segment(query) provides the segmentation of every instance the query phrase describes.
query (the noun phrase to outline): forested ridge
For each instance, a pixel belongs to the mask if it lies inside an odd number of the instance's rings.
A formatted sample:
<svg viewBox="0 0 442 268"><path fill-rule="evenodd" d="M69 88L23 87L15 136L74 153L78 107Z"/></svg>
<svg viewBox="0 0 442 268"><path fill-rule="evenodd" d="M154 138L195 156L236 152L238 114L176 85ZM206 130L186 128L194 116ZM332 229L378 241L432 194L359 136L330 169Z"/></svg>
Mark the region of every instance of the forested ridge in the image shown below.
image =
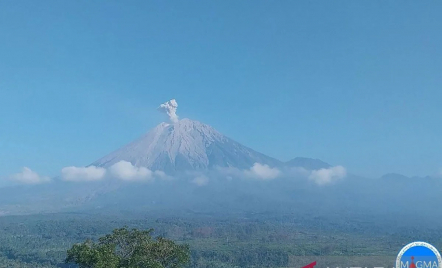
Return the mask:
<svg viewBox="0 0 442 268"><path fill-rule="evenodd" d="M124 215L112 216L87 214L49 214L29 216L0 216L0 267L23 268L76 267L64 262L67 250L75 244L89 239L94 241L115 229L124 226L141 230L155 229L151 234L156 237L164 237L172 240L179 244L189 244L191 255L189 267L199 268L208 267L288 267L290 257L297 256L352 255L395 255L404 244L418 239L430 242L438 248L442 248L442 233L440 228L435 227L419 228L412 226L395 226L387 222L382 224L363 220L329 220L317 217L299 219L293 216L283 217L275 217L267 215L218 217L210 215L177 215L173 216L155 215Z"/></svg>

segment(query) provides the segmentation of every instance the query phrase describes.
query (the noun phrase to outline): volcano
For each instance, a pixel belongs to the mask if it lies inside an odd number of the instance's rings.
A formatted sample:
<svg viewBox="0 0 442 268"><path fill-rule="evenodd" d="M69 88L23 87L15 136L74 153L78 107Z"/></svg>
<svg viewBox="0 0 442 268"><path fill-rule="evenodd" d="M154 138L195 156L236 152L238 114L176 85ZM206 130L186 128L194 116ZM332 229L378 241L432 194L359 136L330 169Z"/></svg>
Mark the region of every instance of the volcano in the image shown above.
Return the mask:
<svg viewBox="0 0 442 268"><path fill-rule="evenodd" d="M161 123L143 136L129 144L92 163L92 165L102 167L109 167L120 161L127 161L138 167L146 167L152 170L160 170L172 174L178 171L193 170L203 170L212 169L218 167L233 167L243 169L250 168L255 163L265 164L274 167L282 165L280 161L265 155L243 145L222 134L210 126L197 121L191 120L186 118L172 123Z"/></svg>

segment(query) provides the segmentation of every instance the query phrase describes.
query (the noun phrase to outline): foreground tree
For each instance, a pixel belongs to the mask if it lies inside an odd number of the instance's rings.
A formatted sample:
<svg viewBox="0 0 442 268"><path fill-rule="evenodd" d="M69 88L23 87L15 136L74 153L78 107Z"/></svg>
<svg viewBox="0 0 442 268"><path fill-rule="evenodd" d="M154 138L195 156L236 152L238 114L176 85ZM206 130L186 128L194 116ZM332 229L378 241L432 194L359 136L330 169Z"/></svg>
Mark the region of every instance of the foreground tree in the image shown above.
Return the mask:
<svg viewBox="0 0 442 268"><path fill-rule="evenodd" d="M152 238L151 234L153 230L151 229L146 231L134 229L130 230L127 228L115 229L112 233L98 239L98 243L88 240L83 243L74 245L67 252L66 263L75 263L81 268L181 268L189 262L190 258L190 253L188 245L180 245L171 240L160 237Z"/></svg>

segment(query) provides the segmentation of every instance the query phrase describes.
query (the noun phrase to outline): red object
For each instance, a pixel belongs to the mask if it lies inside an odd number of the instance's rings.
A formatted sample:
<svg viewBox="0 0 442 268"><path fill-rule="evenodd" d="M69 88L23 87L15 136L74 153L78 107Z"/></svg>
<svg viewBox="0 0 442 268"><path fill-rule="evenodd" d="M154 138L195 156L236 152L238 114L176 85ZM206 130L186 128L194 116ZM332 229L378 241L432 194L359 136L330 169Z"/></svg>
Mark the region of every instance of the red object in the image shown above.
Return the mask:
<svg viewBox="0 0 442 268"><path fill-rule="evenodd" d="M312 268L316 265L316 261L314 262L309 264L301 268ZM415 266L413 267L409 267L412 268L417 268Z"/></svg>
<svg viewBox="0 0 442 268"><path fill-rule="evenodd" d="M416 266L414 262L414 256L412 256L411 259L412 261L409 268L416 268Z"/></svg>

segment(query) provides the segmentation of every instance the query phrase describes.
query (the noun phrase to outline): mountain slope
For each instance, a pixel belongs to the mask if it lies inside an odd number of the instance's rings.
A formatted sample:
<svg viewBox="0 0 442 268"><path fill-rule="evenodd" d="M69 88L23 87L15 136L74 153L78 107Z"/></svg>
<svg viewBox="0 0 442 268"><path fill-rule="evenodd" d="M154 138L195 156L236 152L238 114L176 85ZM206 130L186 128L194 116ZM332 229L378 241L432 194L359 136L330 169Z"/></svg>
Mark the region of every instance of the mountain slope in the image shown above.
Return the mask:
<svg viewBox="0 0 442 268"><path fill-rule="evenodd" d="M218 166L223 167L250 168L254 163L268 164L270 166L278 166L282 164L280 161L257 152L225 136L210 126L199 122L188 119L184 119L172 124L162 123L137 140L92 163L92 165L103 167L108 167L120 161L124 160L132 163L133 165L146 167L153 170L160 170L171 173L176 171L193 170L203 170L213 168Z"/></svg>

